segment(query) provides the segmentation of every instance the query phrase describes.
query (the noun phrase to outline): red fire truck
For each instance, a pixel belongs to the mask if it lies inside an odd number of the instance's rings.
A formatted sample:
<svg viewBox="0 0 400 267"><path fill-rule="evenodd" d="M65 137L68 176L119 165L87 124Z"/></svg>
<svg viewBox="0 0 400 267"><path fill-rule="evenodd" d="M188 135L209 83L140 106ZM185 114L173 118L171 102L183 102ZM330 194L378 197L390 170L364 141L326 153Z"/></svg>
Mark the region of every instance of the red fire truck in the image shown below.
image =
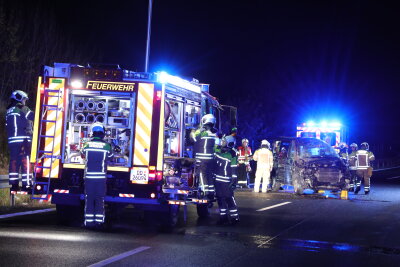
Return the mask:
<svg viewBox="0 0 400 267"><path fill-rule="evenodd" d="M208 216L210 204L198 184L196 174L196 162L193 158L193 146L189 137L191 132L199 126L202 114L212 113L216 116L218 125L226 130L236 125L236 108L221 105L208 91L208 85L200 83L196 80L189 81L163 72L153 73L143 73L126 70L116 65L93 65L83 66L65 63L55 63L54 66L45 66L38 82L31 161L34 165L34 184L32 195L34 199L47 198L51 193L52 201L56 205L58 217L66 220L71 213L82 213L84 201L84 184L83 180L84 162L80 155L80 151L83 145L90 137L90 126L96 122L103 123L106 129L106 141L113 145L115 158L108 168L106 203L109 211L132 204L137 208L162 214L163 223L172 226L177 222L179 207L183 206L186 215L186 204L196 204L199 216Z"/></svg>

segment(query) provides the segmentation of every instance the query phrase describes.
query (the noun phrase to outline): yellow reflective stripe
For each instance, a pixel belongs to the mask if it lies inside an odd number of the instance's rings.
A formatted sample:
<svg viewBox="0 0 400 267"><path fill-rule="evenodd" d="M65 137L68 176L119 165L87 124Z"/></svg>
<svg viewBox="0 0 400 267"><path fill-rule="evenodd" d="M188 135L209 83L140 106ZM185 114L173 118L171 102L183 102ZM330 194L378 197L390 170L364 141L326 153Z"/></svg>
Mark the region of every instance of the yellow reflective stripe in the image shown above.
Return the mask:
<svg viewBox="0 0 400 267"><path fill-rule="evenodd" d="M163 83L162 88L162 94L160 108L160 112L159 131L158 144L157 163L157 170L163 170L163 166L164 146L164 110L165 106L164 94L165 86Z"/></svg>
<svg viewBox="0 0 400 267"><path fill-rule="evenodd" d="M32 163L36 163L37 150L38 142L39 126L40 118L39 114L40 110L41 90L43 87L42 81L42 77L40 76L39 76L37 89L36 102L35 112L34 121L33 135L30 162Z"/></svg>
<svg viewBox="0 0 400 267"><path fill-rule="evenodd" d="M151 142L152 117L153 109L153 101L152 101L154 94L154 84L149 84L141 83L139 84L137 105L136 120L135 144L134 157L134 165L148 165L149 163L150 148Z"/></svg>

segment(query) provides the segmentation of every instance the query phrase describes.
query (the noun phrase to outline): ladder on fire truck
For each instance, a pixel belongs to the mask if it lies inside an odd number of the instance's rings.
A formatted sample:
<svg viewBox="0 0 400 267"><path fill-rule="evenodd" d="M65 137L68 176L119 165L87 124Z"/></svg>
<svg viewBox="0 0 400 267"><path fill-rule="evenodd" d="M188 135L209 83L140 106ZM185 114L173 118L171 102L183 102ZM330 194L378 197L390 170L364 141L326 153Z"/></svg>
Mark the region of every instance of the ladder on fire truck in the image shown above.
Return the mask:
<svg viewBox="0 0 400 267"><path fill-rule="evenodd" d="M61 155L54 155L54 151L56 130L57 129L56 125L58 120L59 112L61 108L59 107L62 91L64 89L51 89L45 88L44 90L42 104L41 103L40 125L38 135L38 141L37 145L38 151L36 155L35 168L34 166L33 178L32 199L48 200L50 193L51 172L53 165L54 160L61 159ZM36 168L43 170L41 172L42 174L44 169L49 169L49 173L46 181L38 181L37 176ZM46 123L54 124L54 131L48 135L47 132L43 135L43 124L48 124ZM39 185L44 189L46 193L44 196L43 194L38 197L35 196L35 188ZM45 119L46 115L50 110L56 111L54 120ZM52 140L51 143L51 150L46 150L46 144L45 140L49 138ZM44 166L44 164L37 165L45 159L50 158L50 166ZM56 98L56 104L48 104L50 98ZM42 147L43 142L44 146Z"/></svg>

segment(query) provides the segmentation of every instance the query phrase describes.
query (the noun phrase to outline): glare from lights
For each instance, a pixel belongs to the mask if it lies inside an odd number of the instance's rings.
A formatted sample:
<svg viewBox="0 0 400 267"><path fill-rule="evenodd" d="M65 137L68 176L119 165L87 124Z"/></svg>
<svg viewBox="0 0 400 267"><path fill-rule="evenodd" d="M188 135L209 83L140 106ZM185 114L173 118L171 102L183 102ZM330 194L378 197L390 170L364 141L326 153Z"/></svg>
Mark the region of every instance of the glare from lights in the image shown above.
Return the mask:
<svg viewBox="0 0 400 267"><path fill-rule="evenodd" d="M315 123L312 121L308 121L307 124L307 126L311 126L309 127L315 126Z"/></svg>
<svg viewBox="0 0 400 267"><path fill-rule="evenodd" d="M323 121L319 124L323 127L325 127L329 124L325 121Z"/></svg>
<svg viewBox="0 0 400 267"><path fill-rule="evenodd" d="M163 71L162 71L158 73L158 82L165 84L169 84L184 88L191 91L198 93L201 93L201 87L188 81L181 78L177 76L173 76Z"/></svg>
<svg viewBox="0 0 400 267"><path fill-rule="evenodd" d="M75 80L71 82L71 86L74 88L82 88L83 86L82 82L79 80Z"/></svg>
<svg viewBox="0 0 400 267"><path fill-rule="evenodd" d="M169 76L165 71L161 71L160 73L159 71L158 80L161 83L167 83L168 81L168 76Z"/></svg>
<svg viewBox="0 0 400 267"><path fill-rule="evenodd" d="M150 196L150 197L154 199L155 197L155 193L151 193Z"/></svg>
<svg viewBox="0 0 400 267"><path fill-rule="evenodd" d="M341 127L342 126L340 122L331 122L329 125L332 127Z"/></svg>

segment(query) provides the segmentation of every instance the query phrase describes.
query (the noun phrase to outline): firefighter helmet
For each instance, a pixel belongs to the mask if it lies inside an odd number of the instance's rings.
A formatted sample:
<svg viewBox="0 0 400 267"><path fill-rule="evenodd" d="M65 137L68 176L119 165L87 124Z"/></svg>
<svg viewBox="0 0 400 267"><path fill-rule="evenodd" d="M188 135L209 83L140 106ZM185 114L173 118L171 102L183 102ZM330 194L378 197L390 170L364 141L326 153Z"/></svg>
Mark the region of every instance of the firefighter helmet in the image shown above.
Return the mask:
<svg viewBox="0 0 400 267"><path fill-rule="evenodd" d="M226 146L230 148L233 148L235 146L236 142L235 138L233 136L229 135L228 136L224 136L223 139L226 142Z"/></svg>
<svg viewBox="0 0 400 267"><path fill-rule="evenodd" d="M245 138L243 139L242 140L242 144L245 142L249 143L249 140Z"/></svg>
<svg viewBox="0 0 400 267"><path fill-rule="evenodd" d="M352 143L350 146L352 149L354 147L356 150L358 147L359 146L355 143Z"/></svg>
<svg viewBox="0 0 400 267"><path fill-rule="evenodd" d="M339 142L339 149L342 149L347 148L347 144L345 142L341 142L340 144Z"/></svg>
<svg viewBox="0 0 400 267"><path fill-rule="evenodd" d="M207 114L203 116L201 120L203 126L204 125L210 124L215 125L216 121L216 117L215 119L214 115L210 114Z"/></svg>
<svg viewBox="0 0 400 267"><path fill-rule="evenodd" d="M270 143L265 139L261 141L261 146L265 146L269 148L270 147Z"/></svg>
<svg viewBox="0 0 400 267"><path fill-rule="evenodd" d="M95 133L100 133L105 134L105 126L104 128L103 124L98 123L94 123L91 128L91 134L93 135Z"/></svg>
<svg viewBox="0 0 400 267"><path fill-rule="evenodd" d="M361 149L363 150L367 150L368 152L369 148L369 144L367 142L363 142L362 144L361 142Z"/></svg>
<svg viewBox="0 0 400 267"><path fill-rule="evenodd" d="M10 97L10 98L15 100L19 102L21 102L26 99L28 99L28 95L23 91L19 90L17 90L13 92L12 93Z"/></svg>

